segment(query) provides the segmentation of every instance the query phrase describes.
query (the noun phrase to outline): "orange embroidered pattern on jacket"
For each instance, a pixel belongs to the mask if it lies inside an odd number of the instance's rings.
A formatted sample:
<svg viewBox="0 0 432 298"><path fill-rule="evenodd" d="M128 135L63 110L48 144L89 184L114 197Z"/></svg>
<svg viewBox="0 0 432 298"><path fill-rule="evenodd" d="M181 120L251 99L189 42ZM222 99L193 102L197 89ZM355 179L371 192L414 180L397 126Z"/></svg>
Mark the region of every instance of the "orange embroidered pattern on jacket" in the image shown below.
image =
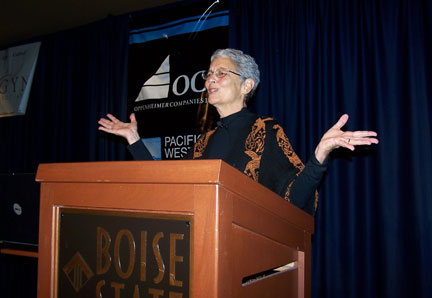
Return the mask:
<svg viewBox="0 0 432 298"><path fill-rule="evenodd" d="M293 149L287 137L283 131L282 127L279 125L274 125L273 128L277 131L276 134L277 143L284 153L284 154L289 160L299 171L297 175L304 169L304 165L300 159L296 154Z"/></svg>
<svg viewBox="0 0 432 298"><path fill-rule="evenodd" d="M287 137L283 131L282 127L279 125L274 125L273 127L276 131L276 138L278 145L282 150L284 154L295 167L299 170L296 174L296 176L298 176L304 168L304 166L300 159L296 154L293 149ZM289 185L287 188L285 195L285 199L289 201L290 201L289 197L291 188L294 182L294 179Z"/></svg>
<svg viewBox="0 0 432 298"><path fill-rule="evenodd" d="M279 125L274 125L273 128L277 131L276 136L279 147L283 150L284 154L290 161L299 171L296 174L297 177L305 167L293 149L281 126ZM290 201L289 197L290 195L291 188L295 180L293 180L287 188L285 195L285 200ZM314 206L316 211L318 200L318 193L316 190L315 195L315 199Z"/></svg>
<svg viewBox="0 0 432 298"><path fill-rule="evenodd" d="M194 159L202 157L202 155L208 143L208 141L210 137L216 130L216 129L209 131L204 135L200 138L198 140L195 144L194 146L194 150L193 157Z"/></svg>
<svg viewBox="0 0 432 298"><path fill-rule="evenodd" d="M263 118L258 118L255 122L250 133L247 138L245 144L245 154L249 156L252 159L246 165L244 173L251 178L256 181L258 181L260 164L262 155L264 150L265 139L266 131L264 122L272 118L261 119Z"/></svg>

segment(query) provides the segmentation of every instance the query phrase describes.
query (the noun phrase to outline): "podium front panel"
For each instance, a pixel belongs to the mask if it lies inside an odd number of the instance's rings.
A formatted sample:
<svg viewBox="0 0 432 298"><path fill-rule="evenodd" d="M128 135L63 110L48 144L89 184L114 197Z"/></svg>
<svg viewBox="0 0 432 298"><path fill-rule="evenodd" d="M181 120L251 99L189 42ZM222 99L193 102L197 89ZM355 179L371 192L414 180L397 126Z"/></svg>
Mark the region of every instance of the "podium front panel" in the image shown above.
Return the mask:
<svg viewBox="0 0 432 298"><path fill-rule="evenodd" d="M191 273L191 238L193 226L193 217L168 214L157 214L138 212L126 212L98 210L59 208L58 248L58 279L57 289L58 297L92 297L96 292L96 297L117 297L116 292L125 297L145 297L152 293L167 293L172 296L190 297L189 280L192 280Z"/></svg>
<svg viewBox="0 0 432 298"><path fill-rule="evenodd" d="M94 297L101 293L103 297L196 297L214 298L219 297L287 297L310 297L310 241L313 230L313 218L230 166L219 160L195 161L115 162L54 164L44 164L39 167L37 179L41 184L41 194L39 240L38 297Z"/></svg>

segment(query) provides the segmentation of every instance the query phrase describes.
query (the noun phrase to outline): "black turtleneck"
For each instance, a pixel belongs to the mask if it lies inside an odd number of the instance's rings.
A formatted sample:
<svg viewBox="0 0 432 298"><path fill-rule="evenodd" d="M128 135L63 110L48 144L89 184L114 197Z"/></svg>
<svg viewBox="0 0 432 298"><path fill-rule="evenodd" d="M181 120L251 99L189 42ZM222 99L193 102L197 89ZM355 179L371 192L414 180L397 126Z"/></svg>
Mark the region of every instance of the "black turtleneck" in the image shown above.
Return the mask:
<svg viewBox="0 0 432 298"><path fill-rule="evenodd" d="M244 150L244 145L246 138L250 131L251 126L256 119L256 115L252 113L245 108L242 109L242 110L221 119L217 122L217 129L210 139L206 150L203 154L203 158L208 159L221 159L235 167L235 157L237 153L241 154Z"/></svg>

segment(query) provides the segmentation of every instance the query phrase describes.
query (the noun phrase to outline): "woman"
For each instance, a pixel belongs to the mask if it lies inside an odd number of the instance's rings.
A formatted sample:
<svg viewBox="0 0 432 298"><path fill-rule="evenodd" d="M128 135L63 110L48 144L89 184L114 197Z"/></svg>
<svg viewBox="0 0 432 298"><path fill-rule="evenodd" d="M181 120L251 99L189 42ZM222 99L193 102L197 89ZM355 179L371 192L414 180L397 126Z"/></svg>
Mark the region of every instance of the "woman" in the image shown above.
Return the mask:
<svg viewBox="0 0 432 298"><path fill-rule="evenodd" d="M220 116L220 120L216 128L202 135L193 148L188 154L187 158L200 159L221 159L238 169L251 178L262 184L311 214L316 210L317 199L316 190L327 168L327 158L332 150L343 147L353 151L357 145L364 145L377 144L376 133L372 131L363 131L345 132L341 130L349 118L347 114L343 115L333 127L324 134L309 161L304 165L294 152L281 126L273 118L264 118L250 112L246 108L247 101L253 94L259 83L259 71L255 60L241 51L232 49L223 49L215 51L211 58L211 63L208 71L204 76L206 88L208 92L208 102L216 108ZM124 137L129 143L128 148L136 160L151 160L151 156L141 140L138 132L136 119L134 114L130 114L130 123L125 123L120 121L112 115L108 114L108 119L103 118L99 120L100 130Z"/></svg>

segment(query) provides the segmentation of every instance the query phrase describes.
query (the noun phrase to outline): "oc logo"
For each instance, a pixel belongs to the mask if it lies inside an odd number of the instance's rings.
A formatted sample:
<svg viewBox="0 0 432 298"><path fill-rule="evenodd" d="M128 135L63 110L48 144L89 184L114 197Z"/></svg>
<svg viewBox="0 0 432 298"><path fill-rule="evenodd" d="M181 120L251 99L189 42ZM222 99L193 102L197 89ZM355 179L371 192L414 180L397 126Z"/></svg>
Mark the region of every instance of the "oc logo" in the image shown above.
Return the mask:
<svg viewBox="0 0 432 298"><path fill-rule="evenodd" d="M172 88L173 93L177 96L181 96L188 92L189 88L191 88L193 92L198 93L200 93L206 90L205 87L201 89L198 89L196 84L197 78L197 77L201 78L201 73L202 73L206 72L204 70L196 72L191 79L186 75L181 75L174 80ZM179 82L183 83L183 90L178 90L179 88Z"/></svg>

